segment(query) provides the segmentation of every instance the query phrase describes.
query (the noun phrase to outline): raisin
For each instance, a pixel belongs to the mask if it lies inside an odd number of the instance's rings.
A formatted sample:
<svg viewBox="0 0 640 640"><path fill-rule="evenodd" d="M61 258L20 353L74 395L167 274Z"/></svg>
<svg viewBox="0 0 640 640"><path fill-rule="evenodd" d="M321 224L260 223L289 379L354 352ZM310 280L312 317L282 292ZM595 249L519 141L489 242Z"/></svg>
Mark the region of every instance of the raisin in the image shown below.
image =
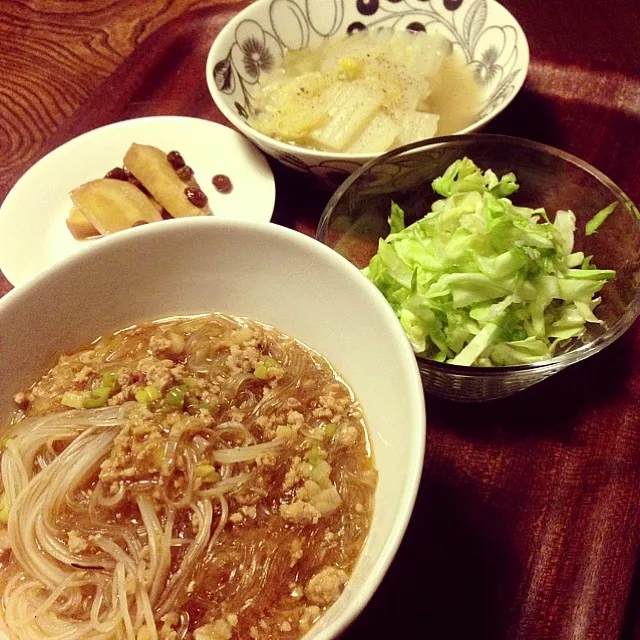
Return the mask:
<svg viewBox="0 0 640 640"><path fill-rule="evenodd" d="M219 193L223 194L227 194L231 192L233 188L232 182L228 176L222 174L218 174L213 177L212 181L213 185Z"/></svg>
<svg viewBox="0 0 640 640"><path fill-rule="evenodd" d="M194 173L192 168L186 165L176 170L178 176L183 182L187 182L193 177Z"/></svg>
<svg viewBox="0 0 640 640"><path fill-rule="evenodd" d="M170 151L166 156L168 161L175 170L177 170L185 166L185 162L181 154L177 151Z"/></svg>
<svg viewBox="0 0 640 640"><path fill-rule="evenodd" d="M199 208L204 208L207 203L207 196L203 191L198 188L194 187L186 187L184 192L188 200L195 206Z"/></svg>
<svg viewBox="0 0 640 640"><path fill-rule="evenodd" d="M128 181L128 172L124 169L120 167L115 167L106 173L104 177L108 179L112 179L124 181Z"/></svg>

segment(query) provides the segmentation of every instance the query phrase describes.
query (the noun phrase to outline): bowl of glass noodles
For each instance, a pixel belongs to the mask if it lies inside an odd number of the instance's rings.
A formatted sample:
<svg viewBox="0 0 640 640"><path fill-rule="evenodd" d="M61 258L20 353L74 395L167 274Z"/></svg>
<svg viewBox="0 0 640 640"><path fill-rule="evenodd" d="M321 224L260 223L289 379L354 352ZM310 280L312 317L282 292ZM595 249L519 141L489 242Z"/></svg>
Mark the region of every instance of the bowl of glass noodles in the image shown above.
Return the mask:
<svg viewBox="0 0 640 640"><path fill-rule="evenodd" d="M0 448L0 546L3 601L0 625L13 638L192 638L196 640L261 638L328 639L337 637L365 606L390 564L407 526L421 477L425 440L424 394L412 349L385 298L347 261L312 238L278 226L211 218L194 218L117 233L40 274L0 300ZM345 317L368 317L367 326L343 321ZM385 377L377 373L377 362L385 361Z"/></svg>
<svg viewBox="0 0 640 640"><path fill-rule="evenodd" d="M222 115L265 152L286 165L315 177L322 186L337 187L346 176L373 158L402 145L429 138L478 130L512 101L525 80L530 60L526 36L515 18L495 0L434 0L428 3L405 0L390 2L351 0L306 3L301 0L257 0L228 22L214 41L207 60L206 75L209 90Z"/></svg>
<svg viewBox="0 0 640 640"><path fill-rule="evenodd" d="M353 262L388 300L414 348L426 391L460 401L484 401L507 396L532 385L604 349L628 329L640 313L640 213L630 200L611 180L589 164L565 152L531 141L499 135L475 134L449 137L411 145L381 157L349 177L327 204L316 237Z"/></svg>

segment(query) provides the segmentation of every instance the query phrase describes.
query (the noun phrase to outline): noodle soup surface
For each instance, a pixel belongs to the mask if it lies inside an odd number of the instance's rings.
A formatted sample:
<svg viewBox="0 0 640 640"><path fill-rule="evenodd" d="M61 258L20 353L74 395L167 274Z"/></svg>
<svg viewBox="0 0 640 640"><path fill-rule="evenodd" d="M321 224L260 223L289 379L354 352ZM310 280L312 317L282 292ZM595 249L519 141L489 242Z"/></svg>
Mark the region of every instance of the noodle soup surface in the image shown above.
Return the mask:
<svg viewBox="0 0 640 640"><path fill-rule="evenodd" d="M292 639L302 637L341 593L355 565L370 527L377 478L362 410L350 389L324 358L292 338L257 322L219 314L174 318L135 326L97 340L90 348L65 356L32 388L15 396L19 409L2 434L0 529L0 578L3 591L3 617L13 637L21 640L59 637L84 639L171 640Z"/></svg>

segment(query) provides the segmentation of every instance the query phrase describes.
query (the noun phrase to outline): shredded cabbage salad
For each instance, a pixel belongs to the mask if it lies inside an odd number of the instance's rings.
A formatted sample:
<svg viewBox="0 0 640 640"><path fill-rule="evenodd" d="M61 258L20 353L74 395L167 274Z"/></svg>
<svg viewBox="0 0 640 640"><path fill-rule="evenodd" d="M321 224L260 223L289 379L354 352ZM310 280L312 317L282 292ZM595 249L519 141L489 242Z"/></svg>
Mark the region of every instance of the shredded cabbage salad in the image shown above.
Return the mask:
<svg viewBox="0 0 640 640"><path fill-rule="evenodd" d="M585 333L587 323L603 323L593 312L601 300L597 295L607 281L615 277L615 270L597 269L581 251L574 251L575 215L570 211L558 211L552 223L543 208L533 209L514 205L508 197L520 188L513 173L499 177L491 170L482 171L470 159L464 158L455 162L431 186L442 198L433 203L431 213L406 228L403 211L395 202L391 208L389 237L379 240L378 252L363 271L384 295L394 309L415 351L434 360L460 365L499 366L533 363L551 358L560 345ZM611 211L595 215L599 225Z"/></svg>

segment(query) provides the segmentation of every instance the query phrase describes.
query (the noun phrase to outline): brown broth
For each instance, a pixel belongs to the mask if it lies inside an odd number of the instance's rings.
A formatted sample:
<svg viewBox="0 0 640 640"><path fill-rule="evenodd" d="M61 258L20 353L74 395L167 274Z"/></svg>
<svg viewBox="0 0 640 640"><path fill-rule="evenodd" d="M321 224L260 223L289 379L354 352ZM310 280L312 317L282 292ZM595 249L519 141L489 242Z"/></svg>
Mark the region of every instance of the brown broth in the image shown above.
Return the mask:
<svg viewBox="0 0 640 640"><path fill-rule="evenodd" d="M177 454L180 463L170 482L179 481L193 445L192 434L209 437L210 454L197 453L196 464L217 464L210 452L240 445L231 435L215 434L216 425L242 422L255 444L271 442L277 425L291 424L292 411L304 415L304 424L281 447L271 460L240 462L233 473L250 473L253 479L226 496L226 503L213 498L212 533L228 504L229 517L218 538L208 546L181 588L173 611L189 613L189 631L231 617L238 617L230 638L298 640L306 631L305 616L312 623L332 604L327 602L316 609L308 593L309 580L327 566L351 574L368 533L372 516L376 473L361 409L347 386L323 357L268 326L214 313L206 317L182 318L136 326L99 339L87 349L61 357L57 365L30 389L27 410L18 412L12 433L19 428L23 417L35 417L65 410L60 401L65 391L84 392L97 386L109 372L116 372L124 402L133 400L136 389L152 383L142 363L154 360L153 366L190 372L183 382L188 394L206 391L217 396L205 425L200 414L191 412L188 403L175 410L162 399L134 418L127 418L104 462L119 459L117 440L128 428L131 435L123 451L135 461L132 474L104 478L100 469L92 471L74 494L65 496L72 506L61 508L55 518L57 538L65 543L71 530L88 542L98 526L106 530L128 531L143 546L148 543L137 501L141 496L150 501L163 527L169 508L162 495L163 473L161 463L130 453L147 438L167 439L176 420L186 420L186 433ZM314 454L331 466L330 480L342 500L340 507L323 515L314 523L285 519L281 506L293 504L306 481L303 476L285 489L285 478L301 460L311 461ZM196 534L190 505L174 511L173 539L192 540ZM115 506L90 506L96 486L104 496L113 481L126 487L123 500ZM271 358L284 368L281 377L262 378L243 363ZM279 403L256 415L278 418L269 425L258 420L253 409L271 392ZM187 554L187 547L178 545L171 549L169 582ZM0 587L21 570L16 561L0 564ZM52 452L42 451L44 465L50 465L69 443L57 442ZM331 417L322 412L331 405L338 432L321 435ZM349 427L356 437L346 445L339 437L341 427ZM181 353L167 352L169 342L176 339L183 345ZM85 612L93 596L90 587L84 588ZM200 385L195 387L196 370L211 368L199 377ZM129 462L119 464L106 470L125 469ZM101 555L89 542L89 553ZM34 464L34 475L42 470L39 463ZM159 613L155 618L159 630L162 625ZM119 533L113 541L123 544ZM328 405L321 397L333 398Z"/></svg>

